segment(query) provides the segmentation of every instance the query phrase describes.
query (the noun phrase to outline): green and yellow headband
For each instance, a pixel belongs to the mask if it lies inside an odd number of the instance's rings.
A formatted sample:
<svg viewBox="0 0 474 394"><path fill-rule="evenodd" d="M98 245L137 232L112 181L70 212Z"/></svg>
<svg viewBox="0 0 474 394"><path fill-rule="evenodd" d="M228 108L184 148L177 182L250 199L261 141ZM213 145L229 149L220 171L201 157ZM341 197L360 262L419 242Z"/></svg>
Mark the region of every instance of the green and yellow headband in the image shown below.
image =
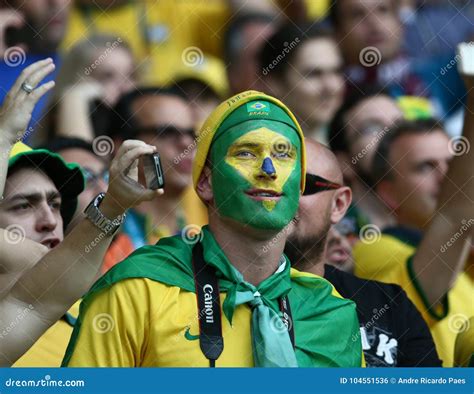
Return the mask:
<svg viewBox="0 0 474 394"><path fill-rule="evenodd" d="M245 91L230 98L219 105L208 117L199 132L197 139L197 146L195 159L193 165L193 184L195 189L205 164L212 143L217 138L231 128L248 121L268 121L273 123L277 131L282 127L292 127L298 135L301 141L301 179L300 188L303 193L305 186L306 161L304 136L300 126L295 117L288 107L279 100L262 92L254 91Z"/></svg>

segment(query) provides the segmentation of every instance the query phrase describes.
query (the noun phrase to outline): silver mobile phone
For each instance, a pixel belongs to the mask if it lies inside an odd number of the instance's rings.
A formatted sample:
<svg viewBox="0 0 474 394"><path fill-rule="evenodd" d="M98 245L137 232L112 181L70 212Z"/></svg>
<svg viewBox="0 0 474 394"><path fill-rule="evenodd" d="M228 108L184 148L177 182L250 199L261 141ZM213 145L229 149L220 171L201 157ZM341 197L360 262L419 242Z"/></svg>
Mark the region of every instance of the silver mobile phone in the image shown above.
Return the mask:
<svg viewBox="0 0 474 394"><path fill-rule="evenodd" d="M147 188L154 190L158 189L163 188L165 183L163 170L161 164L160 157L158 153L143 156L143 162L144 172Z"/></svg>

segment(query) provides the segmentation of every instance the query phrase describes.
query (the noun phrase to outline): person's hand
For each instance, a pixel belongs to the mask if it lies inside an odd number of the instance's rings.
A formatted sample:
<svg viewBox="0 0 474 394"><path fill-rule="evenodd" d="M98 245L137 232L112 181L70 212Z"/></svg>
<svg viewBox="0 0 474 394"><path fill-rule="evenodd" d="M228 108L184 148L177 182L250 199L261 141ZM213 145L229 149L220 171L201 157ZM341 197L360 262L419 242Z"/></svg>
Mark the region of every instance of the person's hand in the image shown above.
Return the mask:
<svg viewBox="0 0 474 394"><path fill-rule="evenodd" d="M474 93L470 91L474 88L474 42L467 43L460 43L457 49L459 58L458 61L458 68L459 72L463 79L468 93L471 97Z"/></svg>
<svg viewBox="0 0 474 394"><path fill-rule="evenodd" d="M111 164L109 172L109 186L105 197L100 208L104 215L110 218L118 216L124 213L127 209L140 204L141 202L150 200L157 196L164 193L163 189L154 190L148 189L138 182L138 161L141 156L155 153L156 147L149 145L142 141L136 140L126 140L121 146Z"/></svg>
<svg viewBox="0 0 474 394"><path fill-rule="evenodd" d="M7 28L12 27L21 28L24 23L24 19L22 15L18 12L12 9L0 9L0 56L3 57L5 53L8 48L6 41L6 32Z"/></svg>
<svg viewBox="0 0 474 394"><path fill-rule="evenodd" d="M39 86L38 85L43 79L54 70L55 66L51 58L50 58L33 63L24 69L7 94L4 101L3 105L0 109L0 141L12 145L21 139L30 121L33 110L36 104L41 97L54 87L54 81L50 81ZM30 94L22 88L23 84L29 85L33 89Z"/></svg>

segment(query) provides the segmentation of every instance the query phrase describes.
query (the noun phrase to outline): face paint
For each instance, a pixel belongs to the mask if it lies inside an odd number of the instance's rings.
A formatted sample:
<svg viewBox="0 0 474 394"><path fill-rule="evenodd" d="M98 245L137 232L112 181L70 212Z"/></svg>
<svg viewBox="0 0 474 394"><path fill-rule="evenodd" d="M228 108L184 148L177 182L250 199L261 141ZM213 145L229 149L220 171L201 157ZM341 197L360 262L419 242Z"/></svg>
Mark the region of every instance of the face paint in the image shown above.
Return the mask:
<svg viewBox="0 0 474 394"><path fill-rule="evenodd" d="M286 126L275 126L275 122L258 121L250 123L245 126L238 125L222 134L211 150L212 172L212 184L216 207L221 215L260 229L272 229L279 230L285 227L295 215L298 205L300 190L301 165L300 161L301 143L297 134L294 130Z"/></svg>

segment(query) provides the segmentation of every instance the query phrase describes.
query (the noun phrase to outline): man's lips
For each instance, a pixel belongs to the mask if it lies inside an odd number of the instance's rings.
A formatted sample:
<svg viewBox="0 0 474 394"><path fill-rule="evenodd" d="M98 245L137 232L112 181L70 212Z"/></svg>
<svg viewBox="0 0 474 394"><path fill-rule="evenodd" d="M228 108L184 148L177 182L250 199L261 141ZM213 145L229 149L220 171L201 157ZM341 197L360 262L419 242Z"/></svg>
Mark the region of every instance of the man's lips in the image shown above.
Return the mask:
<svg viewBox="0 0 474 394"><path fill-rule="evenodd" d="M282 194L270 189L251 189L244 192L251 198L257 201L277 201L281 198Z"/></svg>
<svg viewBox="0 0 474 394"><path fill-rule="evenodd" d="M55 238L51 237L53 238L48 238L41 241L40 243L45 246L51 249L58 245L60 242L59 238Z"/></svg>

